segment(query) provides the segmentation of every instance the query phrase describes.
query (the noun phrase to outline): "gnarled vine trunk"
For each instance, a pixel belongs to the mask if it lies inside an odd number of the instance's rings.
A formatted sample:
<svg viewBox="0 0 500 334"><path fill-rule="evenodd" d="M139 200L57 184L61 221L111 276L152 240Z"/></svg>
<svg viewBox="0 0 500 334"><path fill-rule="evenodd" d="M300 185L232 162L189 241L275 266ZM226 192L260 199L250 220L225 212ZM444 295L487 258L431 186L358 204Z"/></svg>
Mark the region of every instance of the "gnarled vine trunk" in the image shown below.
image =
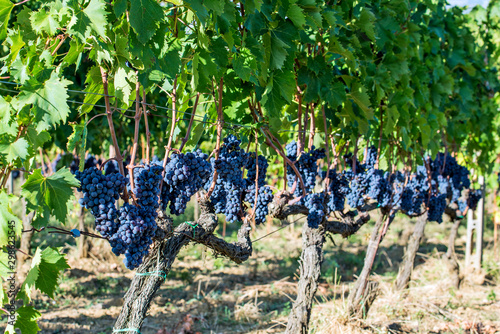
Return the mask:
<svg viewBox="0 0 500 334"><path fill-rule="evenodd" d="M399 291L407 288L409 284L414 266L415 257L424 234L425 227L427 222L427 212L417 218L417 221L415 225L414 230L404 254L403 261L400 266L398 276L396 282L396 287Z"/></svg>
<svg viewBox="0 0 500 334"><path fill-rule="evenodd" d="M460 268L458 262L455 251L455 243L458 231L461 221L459 218L455 218L454 222L451 228L448 243L448 247L447 251L443 257L446 261L451 281L452 286L458 289L462 280L463 280L463 276L460 272Z"/></svg>
<svg viewBox="0 0 500 334"><path fill-rule="evenodd" d="M369 277L371 273L376 255L380 244L390 223L394 219L394 215L387 215L381 214L374 227L372 232L365 257L365 261L362 271L348 297L348 314L353 317L365 317L377 294L377 288L378 284L375 282L369 282Z"/></svg>
<svg viewBox="0 0 500 334"><path fill-rule="evenodd" d="M321 271L321 266L323 259L323 245L325 241L325 230L323 226L316 228L311 228L305 222L302 233L302 242L303 246L300 264L300 276L298 284L297 298L294 303L290 314L288 320L287 328L285 333L290 334L308 333L308 327L310 318L313 299L318 287Z"/></svg>

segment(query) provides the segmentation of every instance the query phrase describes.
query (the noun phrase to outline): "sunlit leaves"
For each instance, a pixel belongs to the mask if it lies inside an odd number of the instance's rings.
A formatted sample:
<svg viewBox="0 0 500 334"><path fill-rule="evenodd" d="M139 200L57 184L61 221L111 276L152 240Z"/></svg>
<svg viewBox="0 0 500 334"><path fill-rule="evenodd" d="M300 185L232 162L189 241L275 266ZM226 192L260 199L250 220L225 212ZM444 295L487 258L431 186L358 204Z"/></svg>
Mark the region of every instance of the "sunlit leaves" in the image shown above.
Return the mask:
<svg viewBox="0 0 500 334"><path fill-rule="evenodd" d="M23 86L22 90L17 99L16 104L18 108L28 104L33 104L33 110L37 124L37 131L45 130L54 125L65 122L70 111L67 102L68 97L67 92L67 87L71 82L58 76L56 72L52 72L50 78L44 82L39 82L35 80L30 80Z"/></svg>
<svg viewBox="0 0 500 334"><path fill-rule="evenodd" d="M73 194L72 188L79 185L78 181L77 181L67 168L60 169L54 174L47 177L43 176L40 169L35 170L28 178L22 187L22 195L28 200L30 205L33 209L37 208L46 209L57 219L62 222L64 222L67 214L67 202L72 198Z"/></svg>
<svg viewBox="0 0 500 334"><path fill-rule="evenodd" d="M0 40L5 38L6 33L7 29L7 25L10 17L11 12L14 7L14 5L11 1L7 0L0 0Z"/></svg>
<svg viewBox="0 0 500 334"><path fill-rule="evenodd" d="M156 32L158 23L162 21L164 17L164 13L163 9L156 0L131 0L130 17L130 23L137 35L138 40L143 44L149 41Z"/></svg>

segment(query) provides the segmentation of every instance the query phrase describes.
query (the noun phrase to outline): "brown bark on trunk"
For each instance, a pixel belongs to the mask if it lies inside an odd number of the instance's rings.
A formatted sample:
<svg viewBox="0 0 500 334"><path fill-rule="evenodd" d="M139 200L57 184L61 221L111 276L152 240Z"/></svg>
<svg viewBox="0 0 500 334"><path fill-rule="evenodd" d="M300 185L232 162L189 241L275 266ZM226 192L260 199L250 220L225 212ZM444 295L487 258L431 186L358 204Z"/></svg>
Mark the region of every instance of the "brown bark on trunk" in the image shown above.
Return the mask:
<svg viewBox="0 0 500 334"><path fill-rule="evenodd" d="M310 228L306 222L303 228L302 242L303 246L300 265L300 277L298 285L297 297L294 303L288 319L288 323L285 334L307 334L308 328L310 318L313 299L318 287L321 270L321 266L323 259L323 252L322 248L325 240L325 230L322 225L318 228Z"/></svg>
<svg viewBox="0 0 500 334"><path fill-rule="evenodd" d="M400 266L398 276L396 282L396 287L399 291L407 288L409 284L414 266L415 257L424 234L425 227L427 222L427 214L423 214L417 218L414 230L404 254L403 261Z"/></svg>
<svg viewBox="0 0 500 334"><path fill-rule="evenodd" d="M452 227L450 231L450 234L448 242L448 247L447 251L443 257L446 260L448 269L450 276L452 286L459 290L461 281L463 280L463 276L460 272L460 268L458 262L455 251L455 242L460 224L462 219L455 219Z"/></svg>
<svg viewBox="0 0 500 334"><path fill-rule="evenodd" d="M31 254L31 243L34 232L30 231L31 232L26 232L22 233L20 243L20 248L21 252L17 252L18 270L20 272L22 272L21 268L22 268L25 262ZM26 202L25 198L22 198L23 216L22 222L23 226L23 230L29 230L33 227L31 223L34 216L34 212L31 212L27 215L25 214L26 210Z"/></svg>
<svg viewBox="0 0 500 334"><path fill-rule="evenodd" d="M202 238L208 233L212 233L215 229L217 225L217 217L213 214L202 212L200 219L197 223L202 228L194 228L190 225L185 223L176 228L172 236L155 243L144 263L139 267L124 298L124 304L115 324L114 330L132 329L122 333L137 333L141 328L152 299L170 271L173 263L182 247L188 244L194 237L198 238Z"/></svg>
<svg viewBox="0 0 500 334"><path fill-rule="evenodd" d="M379 219L378 219L372 232L365 257L365 261L362 271L348 297L348 314L352 317L366 317L368 311L376 296L378 283L373 282L369 283L369 277L371 273L376 255L386 229L392 220L393 216L388 217L382 213Z"/></svg>
<svg viewBox="0 0 500 334"><path fill-rule="evenodd" d="M78 250L79 258L87 258L90 247L90 241L86 236L82 234L78 239L77 237L78 246ZM87 229L85 225L85 209L82 205L80 208L79 217L79 230L82 231L87 232Z"/></svg>

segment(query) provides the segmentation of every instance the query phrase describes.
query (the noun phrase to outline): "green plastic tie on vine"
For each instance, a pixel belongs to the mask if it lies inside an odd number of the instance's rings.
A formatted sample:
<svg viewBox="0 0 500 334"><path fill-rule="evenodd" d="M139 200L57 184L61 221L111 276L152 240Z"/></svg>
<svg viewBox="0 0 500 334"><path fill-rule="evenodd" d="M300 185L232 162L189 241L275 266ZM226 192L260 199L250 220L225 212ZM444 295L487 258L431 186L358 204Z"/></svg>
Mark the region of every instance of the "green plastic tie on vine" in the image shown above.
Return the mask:
<svg viewBox="0 0 500 334"><path fill-rule="evenodd" d="M381 207L380 206L380 204L377 204L377 208Z"/></svg>
<svg viewBox="0 0 500 334"><path fill-rule="evenodd" d="M139 329L133 328L127 328L123 329L115 329L114 328L113 333L123 332L134 331L139 334L142 334Z"/></svg>
<svg viewBox="0 0 500 334"><path fill-rule="evenodd" d="M193 240L195 237L195 232L197 231L194 229L200 225L196 224L194 225L187 221L185 222L193 228Z"/></svg>
<svg viewBox="0 0 500 334"><path fill-rule="evenodd" d="M136 273L137 276L159 276L164 278L165 280L167 276L167 274L163 271L155 271L151 272L141 273Z"/></svg>

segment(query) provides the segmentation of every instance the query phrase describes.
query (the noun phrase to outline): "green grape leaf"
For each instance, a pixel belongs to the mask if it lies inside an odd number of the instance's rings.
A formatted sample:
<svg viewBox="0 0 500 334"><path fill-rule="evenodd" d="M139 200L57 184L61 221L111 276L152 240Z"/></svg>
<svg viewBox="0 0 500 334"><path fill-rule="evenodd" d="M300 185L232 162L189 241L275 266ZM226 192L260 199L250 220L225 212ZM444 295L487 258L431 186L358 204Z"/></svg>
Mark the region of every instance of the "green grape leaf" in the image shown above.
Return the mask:
<svg viewBox="0 0 500 334"><path fill-rule="evenodd" d="M30 75L28 70L28 66L24 64L20 58L17 58L13 63L12 61L11 69L11 73L16 80L23 85L28 79L29 81Z"/></svg>
<svg viewBox="0 0 500 334"><path fill-rule="evenodd" d="M46 142L50 140L51 138L50 134L46 131L44 131L38 132L34 127L30 125L27 129L27 138L31 145L31 148L34 150L41 146Z"/></svg>
<svg viewBox="0 0 500 334"><path fill-rule="evenodd" d="M163 9L156 0L131 0L130 17L130 24L136 33L138 39L142 44L146 44L156 32L157 24L162 21L164 17L164 13Z"/></svg>
<svg viewBox="0 0 500 334"><path fill-rule="evenodd" d="M11 12L14 7L14 5L11 1L7 0L0 0L0 40L4 39L6 35L7 27Z"/></svg>
<svg viewBox="0 0 500 334"><path fill-rule="evenodd" d="M20 235L22 231L22 224L19 218L15 215L13 213L11 209L11 202L19 200L17 196L11 195L7 195L6 191L0 191L0 248L8 244L8 239L9 235L13 235L11 231L14 231L15 235Z"/></svg>
<svg viewBox="0 0 500 334"><path fill-rule="evenodd" d="M73 152L81 141L82 141L84 128L85 128L85 125L79 124L71 124L73 131L69 138L68 139L67 148L68 152Z"/></svg>
<svg viewBox="0 0 500 334"><path fill-rule="evenodd" d="M28 155L28 149L29 145L25 138L20 138L15 141L10 143L6 143L0 144L0 155L4 156L7 162L10 163L14 161L19 157L22 161L26 159Z"/></svg>
<svg viewBox="0 0 500 334"><path fill-rule="evenodd" d="M106 38L106 31L107 21L106 17L107 13L105 9L105 2L102 0L91 0L85 8L82 10L78 4L78 10L74 13L76 21L68 27L68 33L74 35L84 42L92 35L92 28L101 38Z"/></svg>
<svg viewBox="0 0 500 334"><path fill-rule="evenodd" d="M277 69L281 69L285 61L288 54L285 48L289 48L287 44L277 37L272 35L268 33L263 36L264 46L266 52L270 57L270 62L271 68Z"/></svg>
<svg viewBox="0 0 500 334"><path fill-rule="evenodd" d="M25 46L25 42L23 40L22 32L19 30L15 32L15 33L11 31L7 37L6 42L9 46L10 52L8 56L2 59L6 62L7 66L10 66L16 60L19 53L21 49Z"/></svg>
<svg viewBox="0 0 500 334"><path fill-rule="evenodd" d="M38 123L36 129L38 131L46 130L53 126L66 121L70 111L67 102L68 97L66 88L71 82L63 78L59 78L56 72L52 72L50 78L41 84L34 79L30 79L22 88L17 100L18 107L30 104L34 105L33 109Z"/></svg>
<svg viewBox="0 0 500 334"><path fill-rule="evenodd" d="M40 272L39 266L42 260L42 252L41 248L37 248L34 255L32 259L31 265L27 275L20 289L17 297L23 300L27 305L30 301L31 303L31 298L32 294L36 289L36 284L39 274L39 270Z"/></svg>
<svg viewBox="0 0 500 334"><path fill-rule="evenodd" d="M287 15L296 27L299 28L303 26L306 22L306 19L304 14L303 9L296 4L292 4L289 8L287 12Z"/></svg>
<svg viewBox="0 0 500 334"><path fill-rule="evenodd" d="M368 113L370 109L370 99L368 94L366 93L366 89L361 84L357 83L353 83L353 85L350 93L348 94L351 99L366 113Z"/></svg>
<svg viewBox="0 0 500 334"><path fill-rule="evenodd" d="M38 11L32 13L30 19L33 30L39 34L44 32L50 35L55 35L60 27L57 20L57 16L50 10L48 11L44 8L42 8Z"/></svg>
<svg viewBox="0 0 500 334"><path fill-rule="evenodd" d="M225 1L223 0L204 0L204 6L208 9L214 11L215 14L220 15L223 13L224 9Z"/></svg>
<svg viewBox="0 0 500 334"><path fill-rule="evenodd" d="M123 67L119 66L115 73L114 79L115 93L116 97L122 101L124 102L122 103L128 104L129 100L132 90L132 88L130 84L127 79L128 77L127 70Z"/></svg>
<svg viewBox="0 0 500 334"><path fill-rule="evenodd" d="M295 91L295 81L294 74L290 71L278 71L272 75L267 85L261 100L269 114L270 117L280 117L280 113L281 109L287 102L290 103L292 99L293 95Z"/></svg>
<svg viewBox="0 0 500 334"><path fill-rule="evenodd" d="M128 1L126 0L114 0L113 3L113 9L115 14L117 18L124 14L125 13L127 9Z"/></svg>
<svg viewBox="0 0 500 334"><path fill-rule="evenodd" d="M28 178L22 186L21 194L26 198L32 207L38 207L47 208L54 217L59 221L64 222L67 214L67 203L73 196L73 187L79 186L79 183L67 168L62 168L52 175L45 177L41 174L41 169L35 170Z"/></svg>
<svg viewBox="0 0 500 334"><path fill-rule="evenodd" d="M107 13L105 9L106 4L105 4L104 0L91 0L87 7L83 11L86 15L90 21L93 29L97 32L99 36L105 38L106 36L106 31L107 21L106 17Z"/></svg>
<svg viewBox="0 0 500 334"><path fill-rule="evenodd" d="M13 327L20 329L22 334L35 334L41 331L36 321L41 317L41 313L36 310L33 306L23 306L16 309L17 316L16 321Z"/></svg>

